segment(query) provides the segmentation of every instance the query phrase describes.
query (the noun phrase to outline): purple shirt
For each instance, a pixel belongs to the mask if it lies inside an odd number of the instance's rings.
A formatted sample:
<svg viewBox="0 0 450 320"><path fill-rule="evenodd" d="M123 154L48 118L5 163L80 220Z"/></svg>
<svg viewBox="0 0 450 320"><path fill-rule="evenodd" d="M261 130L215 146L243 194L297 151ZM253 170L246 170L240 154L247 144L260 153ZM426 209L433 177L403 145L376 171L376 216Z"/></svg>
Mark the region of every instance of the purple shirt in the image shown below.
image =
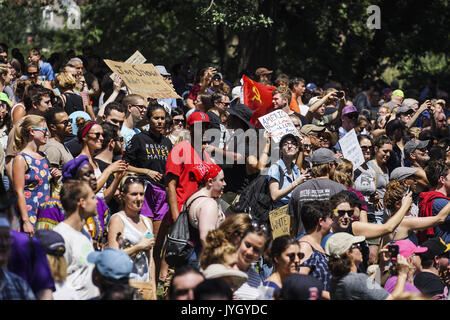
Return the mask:
<svg viewBox="0 0 450 320"><path fill-rule="evenodd" d="M389 277L384 286L385 290L391 293L393 292L397 283L398 276L392 276L390 277ZM405 287L403 292L408 292L421 294L420 290L411 283L407 281L405 283Z"/></svg>
<svg viewBox="0 0 450 320"><path fill-rule="evenodd" d="M33 248L31 248L31 244L28 234L10 230L11 244L11 251L8 263L8 271L15 273L26 281L32 289L35 295L41 290L49 288L55 291L55 286L54 282L44 248L36 238L33 238ZM32 249L35 255L30 254Z"/></svg>

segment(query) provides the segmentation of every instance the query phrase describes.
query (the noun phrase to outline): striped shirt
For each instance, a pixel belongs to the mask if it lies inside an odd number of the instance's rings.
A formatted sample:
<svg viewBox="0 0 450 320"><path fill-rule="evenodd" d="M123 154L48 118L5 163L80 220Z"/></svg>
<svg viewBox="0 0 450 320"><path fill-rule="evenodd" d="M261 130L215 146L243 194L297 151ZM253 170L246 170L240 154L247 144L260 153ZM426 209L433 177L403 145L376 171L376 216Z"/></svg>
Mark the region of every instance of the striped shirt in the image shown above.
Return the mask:
<svg viewBox="0 0 450 320"><path fill-rule="evenodd" d="M260 294L259 287L263 285L262 280L260 276L256 271L253 266L250 266L249 270L246 272L248 276L248 280L238 289L234 292L233 296L233 300L256 300Z"/></svg>

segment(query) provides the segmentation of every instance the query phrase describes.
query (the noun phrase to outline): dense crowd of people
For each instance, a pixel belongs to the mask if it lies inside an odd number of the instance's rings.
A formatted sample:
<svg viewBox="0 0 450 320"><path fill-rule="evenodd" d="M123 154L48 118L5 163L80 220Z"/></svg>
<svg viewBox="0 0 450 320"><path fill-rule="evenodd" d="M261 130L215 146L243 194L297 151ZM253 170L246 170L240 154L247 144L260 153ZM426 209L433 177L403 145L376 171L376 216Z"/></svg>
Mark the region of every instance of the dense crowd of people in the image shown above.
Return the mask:
<svg viewBox="0 0 450 320"><path fill-rule="evenodd" d="M450 285L450 108L446 105L447 93L430 86L417 89L399 88L397 83L369 80L350 86L328 79L317 85L294 75L280 74L275 78L272 70L262 67L247 76L261 84L273 87L270 111L283 110L297 130L282 136L278 143L260 123L252 121L253 110L244 97L240 74L230 81L215 68L209 67L194 73L190 65L181 63L169 68L156 64L156 68L164 80L181 98L152 99L131 92L120 77L113 74L89 46L79 56L73 50L44 57L39 49L29 50L27 60L19 50L0 43L0 289L0 299L83 300L213 300L326 300L447 299ZM168 235L184 221L190 250L185 261L168 259ZM357 137L354 148L361 148L364 162L356 165L344 156L339 140L353 130ZM289 232L276 236L270 218L275 211L289 218Z"/></svg>

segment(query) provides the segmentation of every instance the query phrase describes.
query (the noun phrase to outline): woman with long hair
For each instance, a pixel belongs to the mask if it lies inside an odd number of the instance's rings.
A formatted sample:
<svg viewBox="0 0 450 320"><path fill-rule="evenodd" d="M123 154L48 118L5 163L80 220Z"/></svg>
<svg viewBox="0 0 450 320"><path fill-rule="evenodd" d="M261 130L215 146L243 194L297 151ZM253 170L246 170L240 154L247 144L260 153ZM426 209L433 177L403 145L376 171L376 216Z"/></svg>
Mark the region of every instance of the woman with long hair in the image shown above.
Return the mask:
<svg viewBox="0 0 450 320"><path fill-rule="evenodd" d="M104 185L110 175L119 172L122 174L127 169L127 165L125 161L118 161L114 162L110 165L102 172L99 167L96 161L94 161L94 156L95 152L102 149L103 139L103 127L95 121L90 120L86 122L81 118L77 118L77 125L78 126L77 135L78 141L82 147L81 153L77 156L87 156L90 164L94 170L97 181L97 186L94 191L96 195L104 199L109 197L108 193L105 198L105 192L114 192L110 189L105 189Z"/></svg>
<svg viewBox="0 0 450 320"><path fill-rule="evenodd" d="M21 222L20 230L30 235L34 235L34 228L37 220L36 218L39 204L50 199L51 194L50 185L51 177L59 178L61 175L61 171L55 168L51 168L48 161L43 153L38 149L46 143L49 135L49 131L44 117L33 115L29 115L23 121L21 125L16 127L14 144L14 148L17 153L13 161L12 175L13 188L16 193Z"/></svg>
<svg viewBox="0 0 450 320"><path fill-rule="evenodd" d="M273 272L264 282L264 285L274 288L274 296L277 291L281 289L283 281L291 274L299 273L300 265L300 261L303 257L303 253L301 253L299 244L295 238L287 235L278 237L272 241L269 253L271 259L274 267Z"/></svg>
<svg viewBox="0 0 450 320"><path fill-rule="evenodd" d="M19 79L15 82L14 86L14 90L15 94L16 102L12 108L11 111L11 119L14 126L21 118L23 118L26 114L26 109L24 101L25 96L27 89L32 83L29 79Z"/></svg>
<svg viewBox="0 0 450 320"><path fill-rule="evenodd" d="M138 288L138 292L142 294L144 299L156 299L155 266L152 251L155 244L155 239L153 233L152 221L148 218L140 214L144 201L144 193L145 181L137 177L129 176L125 176L121 185L121 196L123 203L123 210L116 213L112 216L109 224L108 243L108 248L120 249L124 250L133 260L133 269L130 275L130 285Z"/></svg>
<svg viewBox="0 0 450 320"><path fill-rule="evenodd" d="M255 300L260 294L259 288L262 284L263 280L260 275L256 270L253 264L259 260L266 250L270 240L270 231L267 225L258 221L254 220L242 235L242 239L239 245L238 252L238 263L239 270L245 272L249 279L239 288L233 293L233 299Z"/></svg>

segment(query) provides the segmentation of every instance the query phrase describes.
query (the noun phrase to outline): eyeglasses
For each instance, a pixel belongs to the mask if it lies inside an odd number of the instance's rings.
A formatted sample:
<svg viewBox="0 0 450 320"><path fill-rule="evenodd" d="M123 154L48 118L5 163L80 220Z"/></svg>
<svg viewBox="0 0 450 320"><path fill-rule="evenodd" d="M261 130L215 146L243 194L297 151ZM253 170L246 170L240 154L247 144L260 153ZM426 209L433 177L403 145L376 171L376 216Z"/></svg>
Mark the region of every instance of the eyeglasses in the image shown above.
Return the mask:
<svg viewBox="0 0 450 320"><path fill-rule="evenodd" d="M95 136L95 139L99 139L101 135L102 137L103 135L103 133L101 132L98 132L94 133L89 133Z"/></svg>
<svg viewBox="0 0 450 320"><path fill-rule="evenodd" d="M226 106L230 106L231 104L231 102L221 102Z"/></svg>
<svg viewBox="0 0 450 320"><path fill-rule="evenodd" d="M296 253L289 253L291 254L287 254L287 256L289 259L291 263L295 261L295 256L298 256L299 260L302 260L304 257L304 253L300 253L294 254Z"/></svg>
<svg viewBox="0 0 450 320"><path fill-rule="evenodd" d="M0 102L0 106L4 108L7 108L8 104L7 106L7 103L2 102L1 104Z"/></svg>
<svg viewBox="0 0 450 320"><path fill-rule="evenodd" d="M250 231L255 232L261 232L261 231L265 233L269 233L269 230L266 224L264 223L260 223L256 221L252 221L250 227Z"/></svg>
<svg viewBox="0 0 450 320"><path fill-rule="evenodd" d="M28 72L28 75L31 75L29 76L34 75L39 75L39 72L35 71L37 72Z"/></svg>
<svg viewBox="0 0 450 320"><path fill-rule="evenodd" d="M65 127L66 127L73 122L72 121L71 119L67 119L69 120L65 120L57 123L55 124L63 124L64 126Z"/></svg>
<svg viewBox="0 0 450 320"><path fill-rule="evenodd" d="M346 213L349 217L353 215L354 211L355 210L339 210L335 209L334 211L333 209L333 212L338 214L341 217L345 216Z"/></svg>
<svg viewBox="0 0 450 320"><path fill-rule="evenodd" d="M49 128L39 127L33 127L31 128L37 131L41 131L45 134L43 135L47 135L49 134L48 129Z"/></svg>

